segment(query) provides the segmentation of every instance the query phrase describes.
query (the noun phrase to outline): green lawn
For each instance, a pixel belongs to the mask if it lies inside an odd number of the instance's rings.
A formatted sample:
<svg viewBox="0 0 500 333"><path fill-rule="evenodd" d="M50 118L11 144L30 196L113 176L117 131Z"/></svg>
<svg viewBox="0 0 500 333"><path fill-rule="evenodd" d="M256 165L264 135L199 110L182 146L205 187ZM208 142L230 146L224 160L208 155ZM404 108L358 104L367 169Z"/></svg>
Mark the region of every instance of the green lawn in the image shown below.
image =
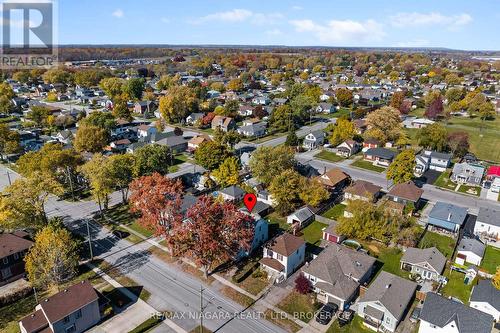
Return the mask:
<svg viewBox="0 0 500 333"><path fill-rule="evenodd" d="M19 332L19 328L18 321L23 317L33 312L37 303L35 299L34 295L30 295L19 300L9 305L0 308L0 332L10 333Z"/></svg>
<svg viewBox="0 0 500 333"><path fill-rule="evenodd" d="M380 173L384 172L386 169L382 167L373 165L372 162L363 160L364 159L359 159L351 164L351 166L352 166L368 170Z"/></svg>
<svg viewBox="0 0 500 333"><path fill-rule="evenodd" d="M138 221L134 221L133 223L127 225L129 228L141 234L146 237L150 237L154 235L155 234L151 231L147 229L138 223Z"/></svg>
<svg viewBox="0 0 500 333"><path fill-rule="evenodd" d="M449 269L446 269L445 275L449 280L447 284L440 290L444 296L453 296L459 299L466 304L468 303L470 294L475 281L469 285L465 285L463 281L464 281L465 274L455 271L451 271L451 274Z"/></svg>
<svg viewBox="0 0 500 333"><path fill-rule="evenodd" d="M277 304L277 307L288 313L298 319L303 321L307 323L314 317L314 313L320 308L320 304L316 302L313 294L304 295L299 293L293 290L291 293Z"/></svg>
<svg viewBox="0 0 500 333"><path fill-rule="evenodd" d="M443 255L449 259L451 259L452 254L455 244L455 240L449 237L429 231L426 231L425 235L421 240L419 244L419 248L423 248L436 247Z"/></svg>
<svg viewBox="0 0 500 333"><path fill-rule="evenodd" d="M335 205L321 215L324 217L329 218L335 220L339 218L341 215L342 217L345 209L346 209L346 205L342 204L339 204Z"/></svg>
<svg viewBox="0 0 500 333"><path fill-rule="evenodd" d="M480 267L482 268L491 274L495 273L498 266L500 266L500 249L494 247L490 245L488 245L485 250L485 254Z"/></svg>
<svg viewBox="0 0 500 333"><path fill-rule="evenodd" d="M461 185L458 191L459 192L471 195L474 195L479 197L481 192L481 188L480 187L464 185Z"/></svg>
<svg viewBox="0 0 500 333"><path fill-rule="evenodd" d="M290 225L287 223L286 218L281 216L277 213L273 212L266 217L269 223L270 233L270 237L275 234L276 234L276 232L285 230L285 231L290 229Z"/></svg>
<svg viewBox="0 0 500 333"><path fill-rule="evenodd" d="M266 320L267 320L281 327L287 331L288 332L292 332L294 333L299 331L302 327L297 324L293 321L281 315L281 313L276 312L270 309L266 309L264 313Z"/></svg>
<svg viewBox="0 0 500 333"><path fill-rule="evenodd" d="M403 254L402 251L396 248L387 248L389 247L381 249L378 255L378 260L383 263L382 270L404 278L408 278L409 274L400 268L400 260Z"/></svg>
<svg viewBox="0 0 500 333"><path fill-rule="evenodd" d="M372 333L374 332L363 325L363 319L357 315L355 313L353 319L348 325L344 326L341 328L337 320L332 324L330 326L326 332L327 333Z"/></svg>
<svg viewBox="0 0 500 333"><path fill-rule="evenodd" d="M314 245L319 245L321 241L322 237L322 230L328 226L327 224L321 223L317 221L314 221L301 231L303 239L308 243Z"/></svg>
<svg viewBox="0 0 500 333"><path fill-rule="evenodd" d="M128 332L131 333L140 333L147 332L151 330L155 327L159 325L162 321L161 319L157 318L149 318L134 329Z"/></svg>
<svg viewBox="0 0 500 333"><path fill-rule="evenodd" d="M332 162L338 162L344 160L344 158L335 154L335 153L325 150L322 151L314 156L314 157Z"/></svg>
<svg viewBox="0 0 500 333"><path fill-rule="evenodd" d="M453 190L456 188L456 184L451 181L450 178L451 170L447 170L447 171L442 172L433 185L443 188L451 190Z"/></svg>

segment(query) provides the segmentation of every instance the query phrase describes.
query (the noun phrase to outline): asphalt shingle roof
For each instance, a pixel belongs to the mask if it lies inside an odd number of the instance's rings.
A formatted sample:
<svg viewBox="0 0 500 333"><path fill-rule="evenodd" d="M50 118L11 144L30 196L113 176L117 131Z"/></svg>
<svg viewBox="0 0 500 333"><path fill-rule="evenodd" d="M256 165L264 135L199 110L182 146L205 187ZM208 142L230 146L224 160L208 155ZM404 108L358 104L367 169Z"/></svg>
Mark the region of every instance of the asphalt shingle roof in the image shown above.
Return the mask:
<svg viewBox="0 0 500 333"><path fill-rule="evenodd" d="M484 254L486 247L487 246L480 241L476 239L464 238L463 237L459 244L457 250L460 251L469 251L481 257L482 258Z"/></svg>
<svg viewBox="0 0 500 333"><path fill-rule="evenodd" d="M490 280L480 280L479 282L473 289L470 300L472 303L473 301L480 302L487 302L492 306L498 311L500 311L500 290L496 289L493 285Z"/></svg>
<svg viewBox="0 0 500 333"><path fill-rule="evenodd" d="M466 219L467 213L467 209L463 207L454 205L449 203L437 202L434 206L429 214L429 218L435 218L443 221L447 221L455 224L462 225Z"/></svg>
<svg viewBox="0 0 500 333"><path fill-rule="evenodd" d="M492 331L493 323L493 318L492 316L458 302L452 300L430 292L427 296L420 314L420 319L442 328L453 321L455 322L460 333L489 333Z"/></svg>
<svg viewBox="0 0 500 333"><path fill-rule="evenodd" d="M424 249L412 248L411 247L406 250L401 259L402 262L407 262L413 264L427 263L436 271L440 274L443 270L446 263L446 258L437 248L433 247Z"/></svg>
<svg viewBox="0 0 500 333"><path fill-rule="evenodd" d="M497 210L488 208L480 207L479 214L478 212L477 222L486 223L491 225L500 226L500 210Z"/></svg>

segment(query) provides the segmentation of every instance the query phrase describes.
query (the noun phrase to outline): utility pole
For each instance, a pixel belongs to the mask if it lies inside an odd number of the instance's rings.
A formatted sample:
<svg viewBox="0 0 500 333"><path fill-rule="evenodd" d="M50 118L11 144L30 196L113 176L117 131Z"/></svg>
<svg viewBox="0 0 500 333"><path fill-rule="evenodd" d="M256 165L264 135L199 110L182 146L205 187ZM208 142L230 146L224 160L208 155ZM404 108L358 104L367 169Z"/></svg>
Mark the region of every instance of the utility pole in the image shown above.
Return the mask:
<svg viewBox="0 0 500 333"><path fill-rule="evenodd" d="M37 294L36 289L37 288L33 287L34 294L36 303L38 303L38 298Z"/></svg>
<svg viewBox="0 0 500 333"><path fill-rule="evenodd" d="M88 235L88 239L90 254L90 258L92 262L93 260L93 253L91 240L91 236L89 227L89 223L88 219L86 219L86 223Z"/></svg>
<svg viewBox="0 0 500 333"><path fill-rule="evenodd" d="M9 170L7 170L7 174L9 185L12 185L10 175Z"/></svg>
<svg viewBox="0 0 500 333"><path fill-rule="evenodd" d="M67 169L68 177L70 185L71 194L72 194L73 201L75 201L74 191L72 182L70 170L68 165L66 168Z"/></svg>
<svg viewBox="0 0 500 333"><path fill-rule="evenodd" d="M200 333L202 333L204 332L203 323L203 313L204 309L203 304L203 292L204 290L202 286L200 284Z"/></svg>

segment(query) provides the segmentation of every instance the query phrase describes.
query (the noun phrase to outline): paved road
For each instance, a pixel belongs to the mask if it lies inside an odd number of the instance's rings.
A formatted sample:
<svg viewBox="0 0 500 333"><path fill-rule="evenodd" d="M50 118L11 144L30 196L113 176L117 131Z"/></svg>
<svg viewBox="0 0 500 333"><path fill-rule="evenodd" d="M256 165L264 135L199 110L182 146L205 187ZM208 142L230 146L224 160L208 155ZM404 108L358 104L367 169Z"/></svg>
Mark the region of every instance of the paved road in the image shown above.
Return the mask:
<svg viewBox="0 0 500 333"><path fill-rule="evenodd" d="M148 303L158 311L170 311L178 315L171 319L188 332L199 324L198 315L200 304L200 297L199 292L201 285L199 280L151 255L148 249L151 245L145 241L136 245L124 240L118 239L90 217L99 209L94 201L66 202L51 196L46 205L46 209L49 216L63 216L68 227L77 233L87 237L86 223L88 222L92 240L94 256L101 258L119 268L123 274L131 278L152 293ZM252 309L244 311L242 306L223 296L213 287L203 284L205 303L204 301L205 313L211 317L204 320L204 326L213 331L221 332L268 333L286 331L263 319ZM7 170L4 166L0 164L0 190L8 185ZM120 202L122 196L118 191L110 195L110 206ZM11 179L17 179L19 175L10 173ZM241 312L240 317L232 318Z"/></svg>

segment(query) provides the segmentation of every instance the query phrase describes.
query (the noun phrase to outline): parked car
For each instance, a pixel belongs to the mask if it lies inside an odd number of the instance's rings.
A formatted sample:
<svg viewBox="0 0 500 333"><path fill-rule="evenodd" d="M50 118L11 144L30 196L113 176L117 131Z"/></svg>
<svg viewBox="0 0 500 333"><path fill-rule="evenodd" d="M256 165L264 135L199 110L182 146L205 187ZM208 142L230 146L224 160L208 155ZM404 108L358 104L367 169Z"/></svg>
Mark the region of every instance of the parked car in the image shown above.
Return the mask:
<svg viewBox="0 0 500 333"><path fill-rule="evenodd" d="M338 315L339 328L340 327L342 327L346 325L352 320L354 315L354 311L350 310L346 310L344 311Z"/></svg>
<svg viewBox="0 0 500 333"><path fill-rule="evenodd" d="M413 322L417 322L419 318L421 310L421 308L417 307L415 307L410 317L410 321Z"/></svg>
<svg viewBox="0 0 500 333"><path fill-rule="evenodd" d="M119 230L113 230L112 233L114 236L120 239L123 239L129 236L130 234L128 232Z"/></svg>
<svg viewBox="0 0 500 333"><path fill-rule="evenodd" d="M317 314L316 317L316 321L321 324L326 325L329 323L337 311L339 306L333 303L326 303L320 310Z"/></svg>

